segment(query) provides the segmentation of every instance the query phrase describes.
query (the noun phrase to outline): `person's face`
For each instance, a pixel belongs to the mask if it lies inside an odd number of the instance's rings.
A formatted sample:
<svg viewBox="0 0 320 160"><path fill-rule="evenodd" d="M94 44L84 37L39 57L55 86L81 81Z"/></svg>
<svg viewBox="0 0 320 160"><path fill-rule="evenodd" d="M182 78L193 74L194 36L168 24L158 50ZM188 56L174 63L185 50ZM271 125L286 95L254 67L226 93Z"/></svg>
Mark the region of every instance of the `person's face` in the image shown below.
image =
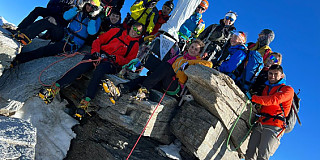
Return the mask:
<svg viewBox="0 0 320 160"><path fill-rule="evenodd" d="M189 55L195 57L200 55L200 51L201 49L200 45L196 43L192 43L188 49L188 51Z"/></svg>
<svg viewBox="0 0 320 160"><path fill-rule="evenodd" d="M108 17L110 18L110 22L113 24L116 24L120 19L120 15L118 15L114 13L113 13Z"/></svg>
<svg viewBox="0 0 320 160"><path fill-rule="evenodd" d="M86 10L88 13L98 10L98 7L90 3L87 3L85 7L86 7Z"/></svg>
<svg viewBox="0 0 320 160"><path fill-rule="evenodd" d="M242 44L241 40L240 39L237 35L234 34L234 36L233 34L230 40L231 46L234 46Z"/></svg>
<svg viewBox="0 0 320 160"><path fill-rule="evenodd" d="M270 84L274 84L276 83L283 78L284 78L284 74L283 74L278 70L274 69L276 70L269 70L268 73L268 79L270 83Z"/></svg>
<svg viewBox="0 0 320 160"><path fill-rule="evenodd" d="M196 9L196 12L201 14L205 12L206 11L204 7L203 9L203 7L199 5Z"/></svg>
<svg viewBox="0 0 320 160"><path fill-rule="evenodd" d="M224 19L224 23L226 26L231 25L236 21L232 18L228 16L227 15Z"/></svg>
<svg viewBox="0 0 320 160"><path fill-rule="evenodd" d="M170 14L172 10L167 6L165 5L163 5L162 10L162 14L165 15L169 15Z"/></svg>
<svg viewBox="0 0 320 160"><path fill-rule="evenodd" d="M141 36L142 32L142 26L140 25L138 26L132 26L129 32L129 36L133 37L134 38Z"/></svg>
<svg viewBox="0 0 320 160"><path fill-rule="evenodd" d="M274 54L270 55L267 59L267 60L265 64L264 64L266 68L268 68L275 64L279 64L280 58L278 55Z"/></svg>

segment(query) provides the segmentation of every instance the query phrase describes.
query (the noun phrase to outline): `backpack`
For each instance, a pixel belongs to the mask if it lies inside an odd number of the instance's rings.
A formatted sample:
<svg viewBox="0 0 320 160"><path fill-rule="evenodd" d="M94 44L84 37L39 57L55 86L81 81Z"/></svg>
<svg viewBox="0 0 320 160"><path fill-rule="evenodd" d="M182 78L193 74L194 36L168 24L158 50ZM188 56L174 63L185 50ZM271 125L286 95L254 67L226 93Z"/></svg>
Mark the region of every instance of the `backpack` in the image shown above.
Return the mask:
<svg viewBox="0 0 320 160"><path fill-rule="evenodd" d="M127 50L125 55L124 56L125 59L128 55L131 49L134 45L135 43L139 43L138 42L137 40L131 41L130 41L129 45L128 45L121 40L119 38L122 34L124 30L125 29L120 28L120 30L109 40L104 44L102 45L106 45L110 43L113 39L118 38L119 41L120 41L127 46Z"/></svg>
<svg viewBox="0 0 320 160"><path fill-rule="evenodd" d="M285 122L286 126L285 133L288 133L292 131L295 125L297 120L298 120L298 122L301 126L301 122L298 116L298 114L300 107L300 100L301 100L298 96L300 89L297 95L295 92L294 95L291 107L289 113L287 117L285 117ZM282 104L280 104L281 109L284 115L284 110ZM277 92L281 90L280 89L284 86L280 86L277 90Z"/></svg>
<svg viewBox="0 0 320 160"><path fill-rule="evenodd" d="M246 50L247 57L246 58L237 68L234 72L237 78L236 77L236 82L240 88L242 90L245 92L249 90L252 85L255 81L259 74L263 68L264 65L262 55L257 51Z"/></svg>

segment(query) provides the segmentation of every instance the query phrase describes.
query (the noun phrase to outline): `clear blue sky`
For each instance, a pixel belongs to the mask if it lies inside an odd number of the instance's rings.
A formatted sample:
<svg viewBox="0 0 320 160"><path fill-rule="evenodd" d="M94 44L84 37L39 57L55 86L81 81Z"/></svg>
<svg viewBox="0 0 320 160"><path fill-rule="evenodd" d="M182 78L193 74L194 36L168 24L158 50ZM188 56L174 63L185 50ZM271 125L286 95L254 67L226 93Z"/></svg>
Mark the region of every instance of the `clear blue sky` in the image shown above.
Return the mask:
<svg viewBox="0 0 320 160"><path fill-rule="evenodd" d="M299 113L303 126L296 126L292 133L285 134L281 141L281 145L271 160L281 160L288 159L292 160L311 159L319 159L318 153L320 150L319 146L320 142L318 135L320 131L318 125L320 109L320 93L319 95L320 88L318 83L320 78L318 69L320 62L320 54L318 50L320 46L320 34L318 29L320 29L320 13L318 8L320 4L319 0L271 0L267 1L247 0L210 0L209 9L204 14L204 20L207 26L213 23L218 23L220 18L222 18L227 11L231 10L237 12L239 16L235 24L237 29L248 33L248 42L252 41L255 42L259 33L262 29L267 28L274 30L276 35L274 40L270 45L273 51L279 52L283 54L283 65L287 78L287 84L291 85L295 90L301 89L300 98L301 96L301 109ZM0 16L17 25L35 6L46 6L47 0L13 0L9 2L8 0L0 0ZM122 12L122 16L125 16L134 0L126 0ZM160 9L165 0L160 0L157 6Z"/></svg>

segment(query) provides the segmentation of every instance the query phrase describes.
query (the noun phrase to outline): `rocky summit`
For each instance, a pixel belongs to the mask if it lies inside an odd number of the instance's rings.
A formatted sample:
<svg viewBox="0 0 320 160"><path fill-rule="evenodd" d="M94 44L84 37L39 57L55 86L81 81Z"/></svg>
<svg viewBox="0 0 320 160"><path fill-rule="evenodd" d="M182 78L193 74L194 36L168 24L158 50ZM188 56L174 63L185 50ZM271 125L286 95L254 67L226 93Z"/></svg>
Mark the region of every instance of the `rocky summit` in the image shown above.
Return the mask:
<svg viewBox="0 0 320 160"><path fill-rule="evenodd" d="M71 68L81 61L83 54L68 58L61 56L41 58L10 68L9 66L15 55L20 53L21 47L18 42L14 41L7 30L0 28L0 112L0 147L2 159L102 159L125 159L131 151L144 128L143 134L132 153L130 159L142 160L160 159L220 159L231 160L240 159L245 152L248 141L245 137L250 127L251 106L247 104L245 96L229 77L213 69L198 65L190 66L185 72L189 78L186 84L189 93L194 98L179 105L179 101L172 97L166 95L161 103L157 105L164 93L155 90L151 91L149 100L145 101L129 100L134 93L124 94L117 100L115 105L110 102L107 94L101 89L89 108L90 115L79 121L69 115L73 108L78 104L84 93L90 78L90 73L84 75L66 88L61 90L60 95L51 103L47 105L37 96L38 91L46 85L50 85L61 77ZM32 50L47 44L50 42L35 38L31 44L22 48L24 50ZM104 75L116 83L122 83L126 81L114 75ZM80 52L90 51L90 46L86 46Z"/></svg>

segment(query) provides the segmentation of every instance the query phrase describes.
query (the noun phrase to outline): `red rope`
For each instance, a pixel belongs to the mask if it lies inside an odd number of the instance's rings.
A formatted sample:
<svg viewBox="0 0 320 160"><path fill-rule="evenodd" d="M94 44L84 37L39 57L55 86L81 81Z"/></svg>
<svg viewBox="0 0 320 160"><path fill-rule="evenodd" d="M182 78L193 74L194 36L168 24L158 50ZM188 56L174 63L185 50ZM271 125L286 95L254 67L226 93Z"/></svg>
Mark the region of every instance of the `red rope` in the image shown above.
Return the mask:
<svg viewBox="0 0 320 160"><path fill-rule="evenodd" d="M141 133L134 146L129 154L126 159L127 160L128 160L136 146L140 139L142 135L146 129L147 126L155 112L162 101L169 88L174 80L174 78L170 83L163 95L156 107L155 109L148 120L147 123Z"/></svg>
<svg viewBox="0 0 320 160"><path fill-rule="evenodd" d="M60 57L64 56L65 57L61 59L54 62L49 65L44 69L40 72L38 79L41 85L47 87L51 86L52 84L50 85L44 84L41 80L42 73L49 68L55 64L64 60L68 58L70 58L74 56L80 54L80 55L83 53L77 52L76 52L72 54L64 54L56 57ZM88 59L90 60L83 60L78 63L63 74L60 78L61 78L71 70L77 66L83 63L95 62L97 62L93 64L96 69L97 64L98 65L99 65L101 58L99 58L95 60Z"/></svg>

